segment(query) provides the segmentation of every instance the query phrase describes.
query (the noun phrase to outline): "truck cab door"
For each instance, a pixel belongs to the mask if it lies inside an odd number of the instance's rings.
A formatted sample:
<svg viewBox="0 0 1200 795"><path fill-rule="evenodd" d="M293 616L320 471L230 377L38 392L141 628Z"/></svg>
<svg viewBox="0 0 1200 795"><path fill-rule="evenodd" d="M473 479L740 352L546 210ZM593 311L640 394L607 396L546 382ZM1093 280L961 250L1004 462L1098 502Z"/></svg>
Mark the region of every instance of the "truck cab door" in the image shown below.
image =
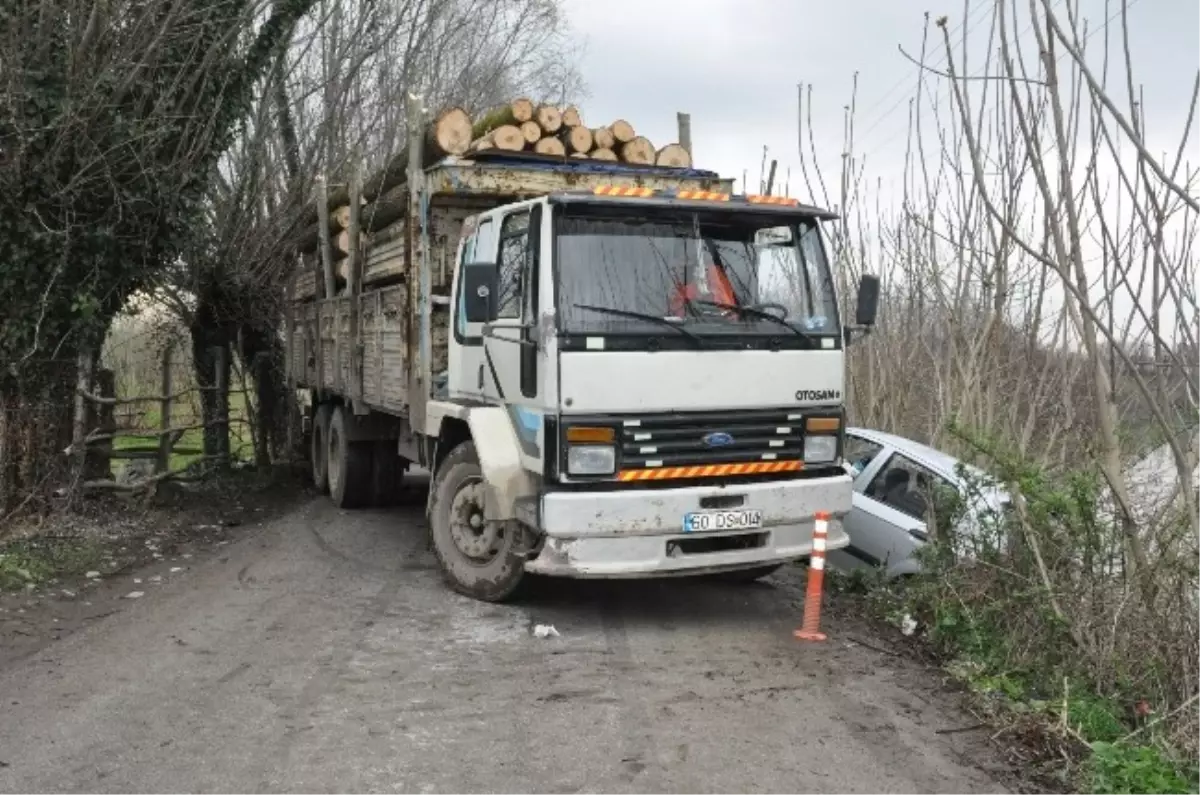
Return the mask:
<svg viewBox="0 0 1200 795"><path fill-rule="evenodd" d="M487 372L482 341L483 323L467 323L465 315L462 288L462 267L471 262L497 262L497 245L496 232L500 221L490 215L479 216L475 231L464 239L460 249L453 296L454 308L452 323L452 341L449 349L448 393L453 398L486 401L488 397L485 390L490 378Z"/></svg>

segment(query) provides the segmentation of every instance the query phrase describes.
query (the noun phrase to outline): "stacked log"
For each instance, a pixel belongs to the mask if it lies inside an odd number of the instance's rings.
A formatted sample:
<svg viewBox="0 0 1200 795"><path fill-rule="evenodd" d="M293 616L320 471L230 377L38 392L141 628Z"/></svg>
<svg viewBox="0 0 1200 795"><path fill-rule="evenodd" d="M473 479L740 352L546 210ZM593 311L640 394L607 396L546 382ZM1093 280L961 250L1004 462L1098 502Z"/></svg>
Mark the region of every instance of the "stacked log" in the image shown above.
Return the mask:
<svg viewBox="0 0 1200 795"><path fill-rule="evenodd" d="M462 108L452 107L439 112L424 130L422 166L427 168L446 157L469 157L480 152L522 152L548 158L582 159L671 168L691 168L692 162L687 144L670 143L658 149L628 121L620 118L605 126L587 127L578 108L535 103L526 98L517 98L472 120ZM301 213L292 239L304 262L304 299L326 292L325 288L331 281L337 291L345 290L352 279L351 239L357 234L357 279L374 282L373 274L396 274L403 269L395 265L404 259L404 219L409 199L405 183L410 160L407 146L361 186L358 213L351 212L349 191L345 186L327 192L321 179L319 197ZM332 263L332 279L320 276L327 260Z"/></svg>
<svg viewBox="0 0 1200 795"><path fill-rule="evenodd" d="M473 126L468 152L478 152L490 150L521 151L554 157L621 162L637 165L690 168L692 164L688 150L676 142L658 149L644 136L638 135L633 125L625 119L616 119L610 124L598 127L587 127L578 108L571 106L560 109L550 104L536 105L528 99L520 98L485 113Z"/></svg>

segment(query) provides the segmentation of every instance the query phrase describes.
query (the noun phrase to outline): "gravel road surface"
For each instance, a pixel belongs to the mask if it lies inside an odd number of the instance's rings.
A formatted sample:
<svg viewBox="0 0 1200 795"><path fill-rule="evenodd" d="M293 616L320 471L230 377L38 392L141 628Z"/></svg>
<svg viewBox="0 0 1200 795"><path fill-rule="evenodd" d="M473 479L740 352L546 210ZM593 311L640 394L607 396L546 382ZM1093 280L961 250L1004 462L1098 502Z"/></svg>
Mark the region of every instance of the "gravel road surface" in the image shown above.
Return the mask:
<svg viewBox="0 0 1200 795"><path fill-rule="evenodd" d="M0 791L718 792L983 792L1003 789L987 771L997 764L980 735L943 690L936 672L882 651L889 643L851 615L827 614L828 643L807 645L793 639L804 579L799 568L752 586L680 581L625 583L542 581L516 605L487 605L456 596L443 587L427 546L418 493L409 505L394 510L341 513L321 499L302 498L293 510L191 559L114 577L90 594L94 612L74 633L0 662ZM534 637L538 624L553 625L559 636Z"/></svg>

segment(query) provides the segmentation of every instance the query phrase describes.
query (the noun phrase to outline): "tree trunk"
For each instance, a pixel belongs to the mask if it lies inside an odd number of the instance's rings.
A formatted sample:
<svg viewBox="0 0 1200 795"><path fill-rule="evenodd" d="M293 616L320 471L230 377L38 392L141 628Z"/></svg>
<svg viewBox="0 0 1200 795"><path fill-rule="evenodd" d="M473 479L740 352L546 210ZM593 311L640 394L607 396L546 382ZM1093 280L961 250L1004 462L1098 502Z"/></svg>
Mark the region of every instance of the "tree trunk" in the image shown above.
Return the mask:
<svg viewBox="0 0 1200 795"><path fill-rule="evenodd" d="M594 146L598 149L614 149L616 145L616 139L612 131L609 127L599 127L591 130L593 138Z"/></svg>
<svg viewBox="0 0 1200 795"><path fill-rule="evenodd" d="M541 105L536 110L534 116L534 120L544 132L551 135L557 133L563 125L562 115L558 108L551 105Z"/></svg>
<svg viewBox="0 0 1200 795"><path fill-rule="evenodd" d="M650 140L639 136L620 146L620 159L626 163L644 165L654 165L656 154Z"/></svg>
<svg viewBox="0 0 1200 795"><path fill-rule="evenodd" d="M579 125L564 127L559 134L559 139L569 153L586 153L592 150L593 144L593 134L589 128Z"/></svg>
<svg viewBox="0 0 1200 795"><path fill-rule="evenodd" d="M623 119L618 119L612 123L609 127L616 143L621 144L628 143L634 140L636 134L632 125Z"/></svg>
<svg viewBox="0 0 1200 795"><path fill-rule="evenodd" d="M466 153L473 137L471 120L465 111L456 106L442 111L427 129L425 141L426 157L437 160L450 155L459 156Z"/></svg>
<svg viewBox="0 0 1200 795"><path fill-rule="evenodd" d="M534 106L531 100L523 98L517 98L510 103L487 112L474 123L472 130L472 139L482 138L495 129L501 126L517 126L534 118Z"/></svg>
<svg viewBox="0 0 1200 795"><path fill-rule="evenodd" d="M592 151L589 156L593 159L604 161L617 161L618 159L616 154L612 149L606 148L599 148Z"/></svg>
<svg viewBox="0 0 1200 795"><path fill-rule="evenodd" d="M566 156L566 151L564 145L558 138L552 137L547 137L539 140L534 147L534 151L539 154L555 156Z"/></svg>
<svg viewBox="0 0 1200 795"><path fill-rule="evenodd" d="M528 121L521 124L519 128L521 131L527 144L536 144L542 137L542 129L539 124L533 121Z"/></svg>
<svg viewBox="0 0 1200 795"><path fill-rule="evenodd" d="M673 143L665 146L658 150L655 159L655 164L660 166L676 168L690 168L692 164L690 155L681 144Z"/></svg>

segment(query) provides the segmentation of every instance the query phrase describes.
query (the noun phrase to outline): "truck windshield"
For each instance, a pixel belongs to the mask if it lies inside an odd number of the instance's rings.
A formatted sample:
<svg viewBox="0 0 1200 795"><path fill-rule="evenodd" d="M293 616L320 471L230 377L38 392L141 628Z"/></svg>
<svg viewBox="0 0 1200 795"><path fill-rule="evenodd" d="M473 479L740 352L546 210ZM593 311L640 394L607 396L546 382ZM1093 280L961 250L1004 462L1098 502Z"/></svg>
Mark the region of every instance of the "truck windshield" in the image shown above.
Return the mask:
<svg viewBox="0 0 1200 795"><path fill-rule="evenodd" d="M812 345L819 336L839 333L836 301L816 222L718 211L635 217L593 211L556 217L559 313L565 333L600 335L664 335L660 319L679 325L695 336L714 338L735 335L787 337L787 344ZM602 307L623 311L616 313L596 311Z"/></svg>

